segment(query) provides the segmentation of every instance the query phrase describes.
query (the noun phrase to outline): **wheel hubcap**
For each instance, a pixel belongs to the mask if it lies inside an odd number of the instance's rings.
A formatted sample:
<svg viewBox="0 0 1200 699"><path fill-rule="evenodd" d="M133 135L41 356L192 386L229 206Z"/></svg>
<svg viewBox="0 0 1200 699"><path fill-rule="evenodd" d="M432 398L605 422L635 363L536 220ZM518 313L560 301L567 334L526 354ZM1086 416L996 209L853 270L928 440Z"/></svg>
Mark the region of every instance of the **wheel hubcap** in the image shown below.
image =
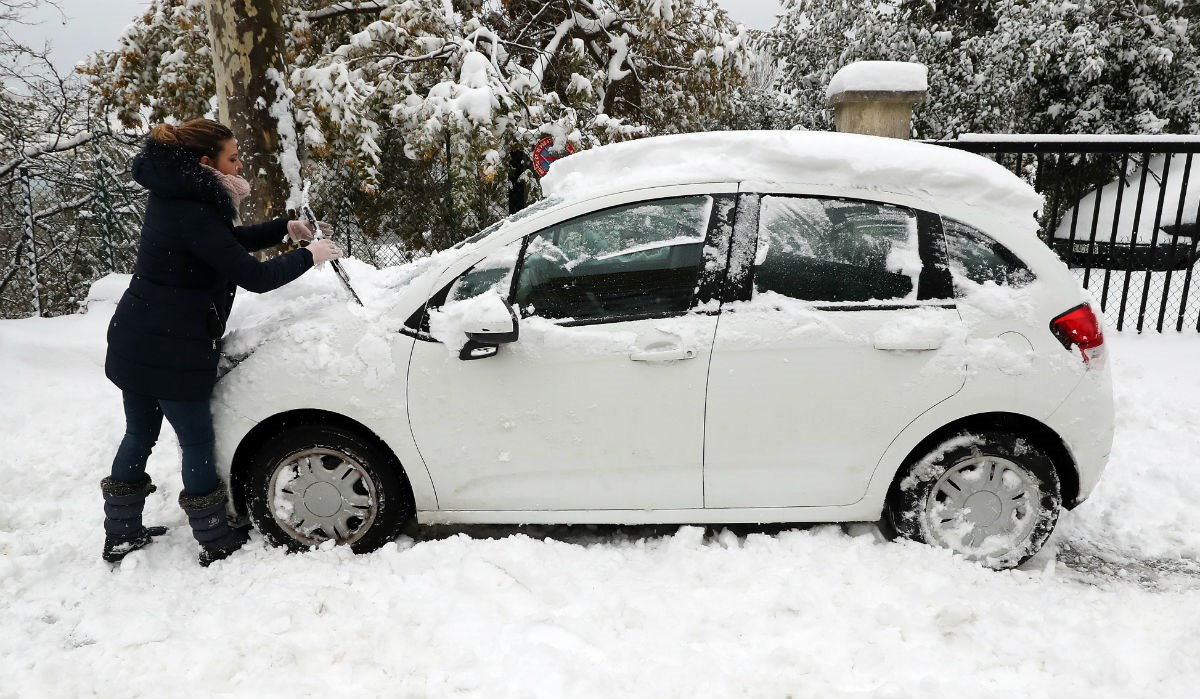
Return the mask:
<svg viewBox="0 0 1200 699"><path fill-rule="evenodd" d="M1027 470L1010 460L995 456L976 456L959 461L944 472L931 490L924 512L926 528L933 541L974 560L1004 555L1022 545L1032 533L1041 507L1039 486L1036 480Z"/></svg>
<svg viewBox="0 0 1200 699"><path fill-rule="evenodd" d="M378 512L377 489L369 474L358 461L349 455L325 448L314 448L298 452L282 460L274 470L269 489L270 509L279 525L296 540L308 546L332 539L339 544L353 544L369 530Z"/></svg>
<svg viewBox="0 0 1200 699"><path fill-rule="evenodd" d="M336 514L341 508L341 497L336 487L329 483L313 483L303 492L302 500L304 505L312 515L322 518L326 518Z"/></svg>
<svg viewBox="0 0 1200 699"><path fill-rule="evenodd" d="M1003 510L1003 504L999 497L993 492L977 492L965 500L965 511L969 520L976 526L991 527L1000 517Z"/></svg>

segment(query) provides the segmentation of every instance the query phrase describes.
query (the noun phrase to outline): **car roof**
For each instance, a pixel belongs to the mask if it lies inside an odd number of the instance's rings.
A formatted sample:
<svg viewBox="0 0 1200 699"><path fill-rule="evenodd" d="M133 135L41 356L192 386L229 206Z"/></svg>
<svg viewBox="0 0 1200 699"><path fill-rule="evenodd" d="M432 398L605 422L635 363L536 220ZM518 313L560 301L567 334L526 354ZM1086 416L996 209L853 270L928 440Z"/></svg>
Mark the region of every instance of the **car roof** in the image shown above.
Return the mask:
<svg viewBox="0 0 1200 699"><path fill-rule="evenodd" d="M658 136L597 147L557 160L541 184L545 193L572 201L615 192L678 184L718 182L807 184L840 187L857 194L875 191L911 196L956 210L975 209L988 216L1030 223L1043 200L1029 185L992 160L965 151L911 141L847 133L791 131L725 131Z"/></svg>

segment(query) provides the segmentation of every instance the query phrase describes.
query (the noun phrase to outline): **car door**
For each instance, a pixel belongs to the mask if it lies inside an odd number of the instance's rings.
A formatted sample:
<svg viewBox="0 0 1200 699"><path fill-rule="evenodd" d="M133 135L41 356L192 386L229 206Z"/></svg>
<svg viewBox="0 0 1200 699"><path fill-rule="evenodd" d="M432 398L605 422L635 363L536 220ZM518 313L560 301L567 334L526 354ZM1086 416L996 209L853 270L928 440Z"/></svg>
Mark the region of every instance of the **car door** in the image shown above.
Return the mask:
<svg viewBox="0 0 1200 699"><path fill-rule="evenodd" d="M708 395L705 447L705 505L711 508L833 506L850 504L863 497L877 462L890 442L918 415L957 392L963 384L960 358L951 350L962 324L954 306L937 216L911 207L862 199L770 193L743 195L739 201L729 281L714 344Z"/></svg>
<svg viewBox="0 0 1200 699"><path fill-rule="evenodd" d="M445 283L428 304L429 331L442 341L417 342L411 360L407 395L414 439L435 483L441 510L607 510L702 508L702 454L707 370L717 319L713 300L723 265L724 257L712 249L727 244L737 185L660 188L640 200L610 198L517 240ZM484 360L460 360L452 330L455 304L487 291L502 293L519 313L519 338Z"/></svg>

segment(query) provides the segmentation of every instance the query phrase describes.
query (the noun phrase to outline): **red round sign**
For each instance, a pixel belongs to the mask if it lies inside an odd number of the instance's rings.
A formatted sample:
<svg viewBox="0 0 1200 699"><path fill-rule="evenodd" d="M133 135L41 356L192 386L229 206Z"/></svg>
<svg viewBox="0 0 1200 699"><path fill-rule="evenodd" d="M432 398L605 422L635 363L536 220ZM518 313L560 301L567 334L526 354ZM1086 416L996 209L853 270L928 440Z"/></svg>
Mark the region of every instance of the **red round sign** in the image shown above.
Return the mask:
<svg viewBox="0 0 1200 699"><path fill-rule="evenodd" d="M540 140L533 149L532 156L533 168L539 177L545 176L553 162L575 152L574 146L568 142L565 149L553 149L554 138L547 136Z"/></svg>

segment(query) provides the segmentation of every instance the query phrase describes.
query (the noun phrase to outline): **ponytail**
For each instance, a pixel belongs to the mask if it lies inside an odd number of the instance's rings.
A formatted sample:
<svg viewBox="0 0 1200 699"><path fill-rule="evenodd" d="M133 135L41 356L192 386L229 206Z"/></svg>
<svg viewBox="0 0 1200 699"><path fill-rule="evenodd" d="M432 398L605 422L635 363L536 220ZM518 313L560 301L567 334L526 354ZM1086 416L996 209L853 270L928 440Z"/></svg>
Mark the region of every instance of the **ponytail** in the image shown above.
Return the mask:
<svg viewBox="0 0 1200 699"><path fill-rule="evenodd" d="M198 156L205 156L216 159L227 141L235 137L232 131L224 125L210 119L194 119L177 126L167 123L158 124L151 131L150 138L157 143L180 147Z"/></svg>

